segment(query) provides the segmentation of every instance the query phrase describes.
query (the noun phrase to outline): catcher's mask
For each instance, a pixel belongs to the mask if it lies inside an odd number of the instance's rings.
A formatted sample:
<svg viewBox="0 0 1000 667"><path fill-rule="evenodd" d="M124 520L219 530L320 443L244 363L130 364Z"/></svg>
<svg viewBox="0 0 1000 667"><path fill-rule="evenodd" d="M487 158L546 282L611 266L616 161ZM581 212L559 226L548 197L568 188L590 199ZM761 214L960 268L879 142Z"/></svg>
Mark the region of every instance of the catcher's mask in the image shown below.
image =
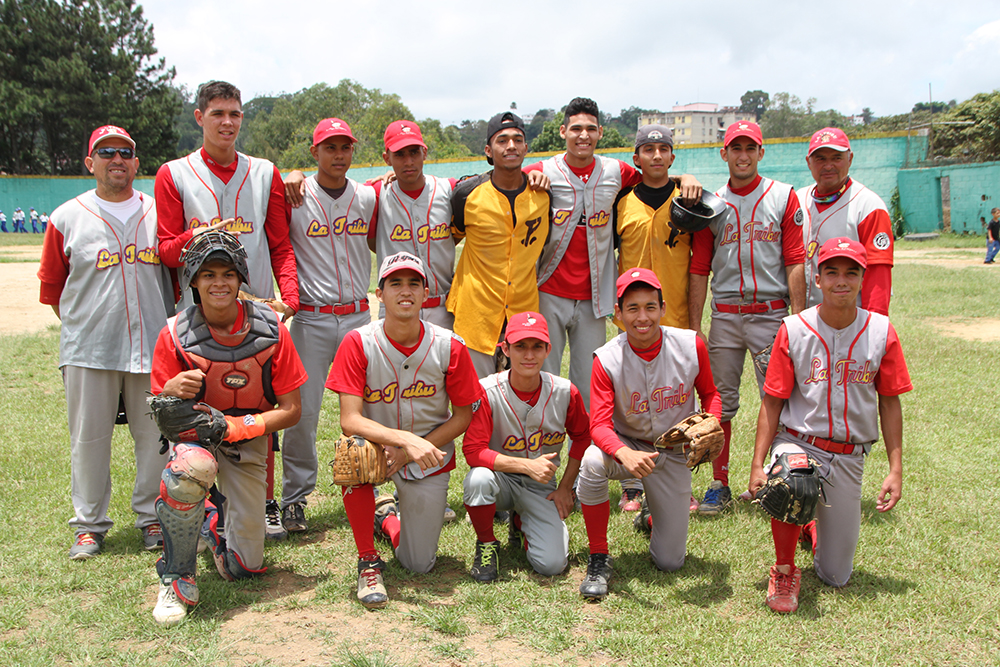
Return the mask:
<svg viewBox="0 0 1000 667"><path fill-rule="evenodd" d="M700 200L692 206L685 206L679 197L674 197L671 201L670 211L671 215L670 225L680 232L693 233L707 228L710 224L724 215L728 206L723 199L708 191L703 191Z"/></svg>
<svg viewBox="0 0 1000 667"><path fill-rule="evenodd" d="M191 287L196 303L200 301L197 290L191 285L203 265L210 261L216 260L233 264L243 283L250 286L246 250L235 236L225 231L214 230L195 235L185 244L180 256L180 261L184 264L181 278L182 284Z"/></svg>

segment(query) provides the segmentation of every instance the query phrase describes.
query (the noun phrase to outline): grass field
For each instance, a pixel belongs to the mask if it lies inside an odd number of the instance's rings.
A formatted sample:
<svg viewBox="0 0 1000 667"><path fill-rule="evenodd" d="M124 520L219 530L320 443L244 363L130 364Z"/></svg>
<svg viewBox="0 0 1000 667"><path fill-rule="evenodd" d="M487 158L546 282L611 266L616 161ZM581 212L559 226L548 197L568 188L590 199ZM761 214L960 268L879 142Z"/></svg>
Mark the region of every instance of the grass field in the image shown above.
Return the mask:
<svg viewBox="0 0 1000 667"><path fill-rule="evenodd" d="M0 658L8 665L398 665L1000 665L1000 588L997 584L1000 512L994 476L1000 468L1000 439L997 434L1000 357L997 344L941 337L931 322L990 318L1000 324L1000 270L905 264L895 267L892 318L903 343L915 389L904 397L904 492L900 506L885 516L874 511L874 498L887 469L885 451L877 444L867 462L860 543L851 584L838 591L820 584L805 551L796 556L804 570L800 611L792 616L776 616L764 606L767 568L774 559L766 517L745 503L716 518L691 518L685 567L671 574L656 571L648 556L648 542L613 505L610 541L617 571L610 596L600 604L585 603L576 592L586 566L586 540L580 513L569 517L571 565L566 574L549 579L533 574L522 553L503 552L501 580L485 587L467 577L475 537L460 502L464 462L452 476L449 500L461 520L444 528L437 568L428 575L407 574L389 555L386 579L392 603L380 612L365 612L354 599L356 553L343 508L325 465L307 511L311 532L265 548L266 577L250 582L224 583L206 558L199 561L200 604L180 627L162 630L150 617L156 594L155 555L143 551L129 505L133 465L127 428L116 428L111 516L116 522L100 557L87 562L70 562L69 445L58 357L58 330L0 338L0 408L5 416L0 456ZM744 385L742 411L734 423L732 480L735 492L745 485L758 398L754 387ZM330 461L337 433L336 401L329 398L319 432L320 462ZM704 467L694 478L695 493L701 494L712 476ZM935 248L977 247L942 239Z"/></svg>

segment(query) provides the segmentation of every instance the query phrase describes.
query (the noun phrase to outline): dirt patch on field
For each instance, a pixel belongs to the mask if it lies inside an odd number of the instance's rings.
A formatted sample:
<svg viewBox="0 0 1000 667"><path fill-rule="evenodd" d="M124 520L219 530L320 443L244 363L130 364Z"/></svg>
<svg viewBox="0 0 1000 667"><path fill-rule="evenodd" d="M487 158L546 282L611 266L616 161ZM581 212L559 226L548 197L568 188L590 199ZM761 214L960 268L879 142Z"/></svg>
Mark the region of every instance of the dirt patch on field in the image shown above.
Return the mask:
<svg viewBox="0 0 1000 667"><path fill-rule="evenodd" d="M943 335L968 340L984 342L1000 342L1000 319L990 318L983 318L956 320L941 318L934 318L926 321Z"/></svg>
<svg viewBox="0 0 1000 667"><path fill-rule="evenodd" d="M914 263L927 264L949 268L981 267L988 270L994 269L997 265L984 265L985 249L981 250L972 248L929 248L925 249L894 250L894 264L910 264Z"/></svg>

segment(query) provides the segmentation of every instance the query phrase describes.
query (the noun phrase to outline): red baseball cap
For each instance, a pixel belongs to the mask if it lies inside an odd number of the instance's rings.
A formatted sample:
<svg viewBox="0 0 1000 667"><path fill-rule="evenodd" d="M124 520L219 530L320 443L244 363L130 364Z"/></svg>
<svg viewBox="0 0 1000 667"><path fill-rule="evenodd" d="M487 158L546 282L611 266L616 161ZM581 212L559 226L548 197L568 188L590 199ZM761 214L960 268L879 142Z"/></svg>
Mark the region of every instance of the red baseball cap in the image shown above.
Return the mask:
<svg viewBox="0 0 1000 667"><path fill-rule="evenodd" d="M656 289L662 289L660 282L654 272L645 268L633 268L622 273L616 281L617 295L619 299L623 296L628 287L635 283L639 282L647 284Z"/></svg>
<svg viewBox="0 0 1000 667"><path fill-rule="evenodd" d="M758 124L750 121L741 120L732 124L727 128L724 139L724 146L727 147L734 140L739 137L747 137L753 140L759 146L763 144L762 131Z"/></svg>
<svg viewBox="0 0 1000 667"><path fill-rule="evenodd" d="M384 140L385 146L388 151L393 152L400 150L405 147L413 145L418 145L426 148L419 126L414 122L403 120L398 120L389 124L384 133Z"/></svg>
<svg viewBox="0 0 1000 667"><path fill-rule="evenodd" d="M845 237L837 237L829 240L824 243L820 250L818 258L818 265L837 257L843 257L848 258L854 261L864 269L867 269L867 254L863 245L858 241Z"/></svg>
<svg viewBox="0 0 1000 667"><path fill-rule="evenodd" d="M115 137L121 138L128 142L134 150L136 147L135 141L130 136L126 130L120 127L111 125L105 125L94 130L91 135L89 142L88 154L91 154L98 143L107 139Z"/></svg>
<svg viewBox="0 0 1000 667"><path fill-rule="evenodd" d="M829 127L820 130L813 134L810 142L807 156L811 155L817 150L821 148L830 148L837 151L844 152L850 150L850 143L848 137L841 129Z"/></svg>
<svg viewBox="0 0 1000 667"><path fill-rule="evenodd" d="M546 320L542 315L536 312L529 311L513 315L508 322L505 337L505 341L510 344L529 338L536 338L546 343L550 342Z"/></svg>
<svg viewBox="0 0 1000 667"><path fill-rule="evenodd" d="M357 139L353 135L349 126L346 122L338 118L328 118L319 122L313 132L313 146L317 146L330 137L341 136L349 138L352 143L356 143Z"/></svg>
<svg viewBox="0 0 1000 667"><path fill-rule="evenodd" d="M406 269L412 270L419 274L426 284L426 274L421 259L407 252L400 252L386 257L381 264L379 272L379 280L378 285L380 289L383 287L385 279L390 275L395 272Z"/></svg>

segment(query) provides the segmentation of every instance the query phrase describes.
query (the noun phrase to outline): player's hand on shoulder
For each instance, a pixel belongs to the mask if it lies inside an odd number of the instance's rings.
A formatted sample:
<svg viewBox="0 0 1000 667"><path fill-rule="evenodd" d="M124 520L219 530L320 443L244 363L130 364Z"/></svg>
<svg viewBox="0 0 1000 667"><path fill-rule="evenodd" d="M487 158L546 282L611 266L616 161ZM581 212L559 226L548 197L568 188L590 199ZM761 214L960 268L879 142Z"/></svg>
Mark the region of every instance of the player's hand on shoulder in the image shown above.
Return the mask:
<svg viewBox="0 0 1000 667"><path fill-rule="evenodd" d="M534 170L527 172L527 184L530 189L537 191L546 191L550 190L551 182L550 178L540 170Z"/></svg>
<svg viewBox="0 0 1000 667"><path fill-rule="evenodd" d="M365 185L374 185L378 182L384 188L396 180L395 172L390 170L380 176L374 177L365 181Z"/></svg>
<svg viewBox="0 0 1000 667"><path fill-rule="evenodd" d="M559 455L556 453L548 453L534 459L526 459L525 464L527 468L527 475L540 484L547 484L555 474L558 468L552 460Z"/></svg>
<svg viewBox="0 0 1000 667"><path fill-rule="evenodd" d="M205 376L204 372L199 369L197 369L183 371L167 381L164 385L162 394L178 397L184 399L193 399L200 390Z"/></svg>
<svg viewBox="0 0 1000 667"><path fill-rule="evenodd" d="M285 176L283 181L285 189L285 199L292 208L298 208L304 203L305 185L304 186L305 176L301 170L292 170Z"/></svg>
<svg viewBox="0 0 1000 667"><path fill-rule="evenodd" d="M623 466L636 478L640 479L647 476L653 471L658 454L655 452L647 452L637 451L625 446L620 449L616 452L616 456Z"/></svg>
<svg viewBox="0 0 1000 667"><path fill-rule="evenodd" d="M892 509L898 503L901 498L902 490L902 477L901 473L890 472L884 481L877 499L876 509L880 512L886 512Z"/></svg>

